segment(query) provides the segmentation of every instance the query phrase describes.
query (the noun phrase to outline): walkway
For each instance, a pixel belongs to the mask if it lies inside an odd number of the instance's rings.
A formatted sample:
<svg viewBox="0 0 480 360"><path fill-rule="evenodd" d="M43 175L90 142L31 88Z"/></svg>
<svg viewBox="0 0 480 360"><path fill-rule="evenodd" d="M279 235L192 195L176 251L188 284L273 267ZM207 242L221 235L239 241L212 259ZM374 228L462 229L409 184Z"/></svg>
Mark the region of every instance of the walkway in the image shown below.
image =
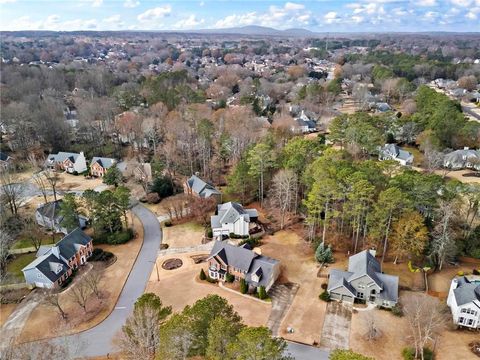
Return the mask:
<svg viewBox="0 0 480 360"><path fill-rule="evenodd" d="M65 337L72 342L82 344L77 355L83 357L92 357L101 356L118 351L113 344L113 340L117 338L119 333L127 318L133 310L133 305L137 298L142 295L154 265L161 242L162 233L158 222L155 215L149 210L141 205L135 205L132 210L142 223L144 228L144 241L135 263L120 295L115 308L112 312L103 322L89 330L73 335ZM54 339L55 342L64 343L66 338Z"/></svg>

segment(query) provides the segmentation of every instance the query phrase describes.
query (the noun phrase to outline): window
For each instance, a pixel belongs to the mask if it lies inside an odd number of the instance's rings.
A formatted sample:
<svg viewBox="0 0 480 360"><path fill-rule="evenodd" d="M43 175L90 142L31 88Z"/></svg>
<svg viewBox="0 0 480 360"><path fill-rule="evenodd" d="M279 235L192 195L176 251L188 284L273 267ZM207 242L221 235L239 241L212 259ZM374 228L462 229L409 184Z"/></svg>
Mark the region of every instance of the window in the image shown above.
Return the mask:
<svg viewBox="0 0 480 360"><path fill-rule="evenodd" d="M464 322L464 317L460 317L458 322L461 324L465 323Z"/></svg>
<svg viewBox="0 0 480 360"><path fill-rule="evenodd" d="M471 326L473 325L473 321L475 321L473 319L469 319L468 321L468 325Z"/></svg>
<svg viewBox="0 0 480 360"><path fill-rule="evenodd" d="M461 308L461 313L466 313L467 311L467 309L463 308L462 310Z"/></svg>
<svg viewBox="0 0 480 360"><path fill-rule="evenodd" d="M362 299L364 298L364 293L360 292L359 291L358 296L361 300Z"/></svg>

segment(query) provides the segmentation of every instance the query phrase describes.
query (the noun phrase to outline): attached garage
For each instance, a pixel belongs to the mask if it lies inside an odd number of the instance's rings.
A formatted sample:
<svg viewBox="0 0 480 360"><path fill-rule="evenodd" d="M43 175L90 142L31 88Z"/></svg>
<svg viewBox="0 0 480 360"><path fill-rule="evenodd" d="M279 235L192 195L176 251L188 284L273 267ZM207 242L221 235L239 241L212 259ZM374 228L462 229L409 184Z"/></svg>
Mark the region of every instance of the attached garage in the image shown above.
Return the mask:
<svg viewBox="0 0 480 360"><path fill-rule="evenodd" d="M354 297L352 296L346 295L342 295L340 300L345 302L352 303L354 302Z"/></svg>

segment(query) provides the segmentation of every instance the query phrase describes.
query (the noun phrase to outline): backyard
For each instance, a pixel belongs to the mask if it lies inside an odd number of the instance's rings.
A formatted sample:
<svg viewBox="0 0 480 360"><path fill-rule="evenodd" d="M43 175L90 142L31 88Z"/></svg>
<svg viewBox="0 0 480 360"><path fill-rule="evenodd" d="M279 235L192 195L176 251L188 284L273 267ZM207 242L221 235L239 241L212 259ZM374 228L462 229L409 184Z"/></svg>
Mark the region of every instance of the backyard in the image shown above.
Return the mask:
<svg viewBox="0 0 480 360"><path fill-rule="evenodd" d="M16 255L12 255L13 259L7 263L7 274L11 276L13 280L18 280L18 282L24 282L23 274L22 269L26 266L36 258L35 252L29 253Z"/></svg>
<svg viewBox="0 0 480 360"><path fill-rule="evenodd" d="M162 244L168 244L170 248L177 248L188 247L197 245L201 245L204 234L204 229L199 223L192 221L182 223L167 227L165 225L163 228L163 237Z"/></svg>

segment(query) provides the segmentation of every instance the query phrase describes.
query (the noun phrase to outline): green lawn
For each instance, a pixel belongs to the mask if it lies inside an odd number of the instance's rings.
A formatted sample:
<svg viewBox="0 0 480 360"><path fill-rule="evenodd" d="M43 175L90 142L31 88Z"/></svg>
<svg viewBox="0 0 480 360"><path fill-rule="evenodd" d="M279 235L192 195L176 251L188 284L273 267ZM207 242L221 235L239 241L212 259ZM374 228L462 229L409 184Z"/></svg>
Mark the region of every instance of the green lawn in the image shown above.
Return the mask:
<svg viewBox="0 0 480 360"><path fill-rule="evenodd" d="M402 149L411 152L414 157L413 165L419 167L421 167L422 163L423 163L424 157L423 153L417 148L412 146L402 146Z"/></svg>
<svg viewBox="0 0 480 360"><path fill-rule="evenodd" d="M28 254L15 255L15 258L8 263L7 266L7 273L11 274L11 275L16 277L23 278L23 274L21 270L36 258L35 253L26 253Z"/></svg>
<svg viewBox="0 0 480 360"><path fill-rule="evenodd" d="M20 235L14 244L13 243L12 249L20 249L33 247L33 245L30 240ZM59 240L63 237L63 234L55 234L54 238L55 240L56 241L52 242L52 236L48 234L42 234L42 245L51 245Z"/></svg>

